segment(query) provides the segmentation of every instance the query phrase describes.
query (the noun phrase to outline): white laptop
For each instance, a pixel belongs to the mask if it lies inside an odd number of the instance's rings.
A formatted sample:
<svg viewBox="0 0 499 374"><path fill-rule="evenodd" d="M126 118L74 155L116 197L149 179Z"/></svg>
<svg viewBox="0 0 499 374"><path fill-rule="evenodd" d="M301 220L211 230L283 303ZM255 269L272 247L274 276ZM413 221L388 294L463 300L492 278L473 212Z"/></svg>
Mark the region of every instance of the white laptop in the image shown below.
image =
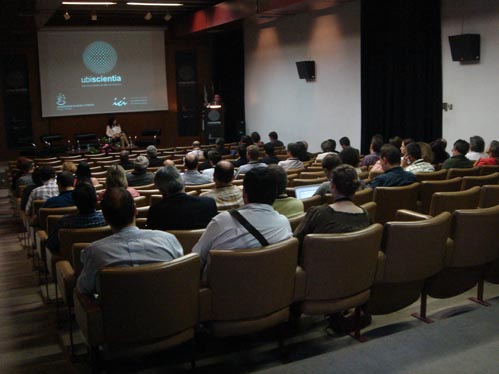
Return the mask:
<svg viewBox="0 0 499 374"><path fill-rule="evenodd" d="M296 198L300 199L304 199L312 196L320 185L321 184L316 184L318 185L313 185L301 186L295 187L295 190Z"/></svg>

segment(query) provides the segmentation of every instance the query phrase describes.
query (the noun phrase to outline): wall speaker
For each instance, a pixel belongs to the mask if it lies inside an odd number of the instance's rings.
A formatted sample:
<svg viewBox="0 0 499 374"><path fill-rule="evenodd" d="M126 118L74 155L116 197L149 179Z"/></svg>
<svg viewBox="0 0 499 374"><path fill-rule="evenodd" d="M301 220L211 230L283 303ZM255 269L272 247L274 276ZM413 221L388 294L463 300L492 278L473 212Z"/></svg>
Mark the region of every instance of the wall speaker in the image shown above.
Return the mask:
<svg viewBox="0 0 499 374"><path fill-rule="evenodd" d="M474 61L476 62L480 60L480 34L463 34L459 35L449 36L449 42L453 61L458 61L465 62Z"/></svg>
<svg viewBox="0 0 499 374"><path fill-rule="evenodd" d="M315 79L315 61L298 61L300 62L296 62L298 73L300 79L312 80Z"/></svg>

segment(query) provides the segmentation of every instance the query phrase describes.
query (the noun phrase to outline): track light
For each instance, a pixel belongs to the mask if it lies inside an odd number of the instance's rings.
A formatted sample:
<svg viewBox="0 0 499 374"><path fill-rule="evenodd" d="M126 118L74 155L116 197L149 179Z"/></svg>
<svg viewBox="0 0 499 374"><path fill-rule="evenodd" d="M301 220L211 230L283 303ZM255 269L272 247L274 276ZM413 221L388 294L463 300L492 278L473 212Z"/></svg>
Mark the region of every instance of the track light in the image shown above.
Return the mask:
<svg viewBox="0 0 499 374"><path fill-rule="evenodd" d="M63 16L66 21L69 21L71 17L69 13L66 11Z"/></svg>
<svg viewBox="0 0 499 374"><path fill-rule="evenodd" d="M169 12L165 14L164 19L164 20L168 22L169 21L172 19L172 16Z"/></svg>
<svg viewBox="0 0 499 374"><path fill-rule="evenodd" d="M96 13L94 12L92 12L91 16L91 20L93 21L97 21L98 17Z"/></svg>
<svg viewBox="0 0 499 374"><path fill-rule="evenodd" d="M147 21L150 21L152 19L152 15L151 12L147 12L145 16L144 15L144 19Z"/></svg>

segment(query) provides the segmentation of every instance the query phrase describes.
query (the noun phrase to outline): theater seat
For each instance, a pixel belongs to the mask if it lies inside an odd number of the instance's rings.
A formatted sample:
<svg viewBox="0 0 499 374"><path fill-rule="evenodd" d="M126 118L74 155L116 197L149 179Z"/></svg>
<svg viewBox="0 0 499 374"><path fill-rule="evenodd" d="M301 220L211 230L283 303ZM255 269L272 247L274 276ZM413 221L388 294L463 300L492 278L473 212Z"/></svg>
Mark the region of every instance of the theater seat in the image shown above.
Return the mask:
<svg viewBox="0 0 499 374"><path fill-rule="evenodd" d="M416 182L407 186L395 187L375 187L373 201L377 204L376 223L384 224L385 222L394 220L397 209L405 209L416 210L418 197L419 183Z"/></svg>

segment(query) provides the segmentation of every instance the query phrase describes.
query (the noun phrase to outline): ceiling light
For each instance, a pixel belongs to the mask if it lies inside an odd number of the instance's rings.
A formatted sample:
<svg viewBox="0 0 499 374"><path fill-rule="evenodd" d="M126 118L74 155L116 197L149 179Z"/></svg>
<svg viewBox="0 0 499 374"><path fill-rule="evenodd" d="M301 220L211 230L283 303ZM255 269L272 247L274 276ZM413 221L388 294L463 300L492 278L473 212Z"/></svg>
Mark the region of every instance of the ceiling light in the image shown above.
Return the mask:
<svg viewBox="0 0 499 374"><path fill-rule="evenodd" d="M172 7L183 6L183 4L181 3L159 3L141 2L127 2L127 5L140 6L159 6Z"/></svg>
<svg viewBox="0 0 499 374"><path fill-rule="evenodd" d="M66 21L67 21L71 18L70 14L66 11L63 16Z"/></svg>
<svg viewBox="0 0 499 374"><path fill-rule="evenodd" d="M169 12L165 14L164 19L164 20L168 22L169 21L173 18L171 14Z"/></svg>
<svg viewBox="0 0 499 374"><path fill-rule="evenodd" d="M98 17L96 13L94 11L91 15L91 20L93 21L97 21Z"/></svg>
<svg viewBox="0 0 499 374"><path fill-rule="evenodd" d="M147 21L150 21L152 19L152 15L151 12L147 12L145 16L144 15L144 19Z"/></svg>
<svg viewBox="0 0 499 374"><path fill-rule="evenodd" d="M99 2L93 1L95 2L81 1L63 1L62 4L65 5L116 5L116 2Z"/></svg>

